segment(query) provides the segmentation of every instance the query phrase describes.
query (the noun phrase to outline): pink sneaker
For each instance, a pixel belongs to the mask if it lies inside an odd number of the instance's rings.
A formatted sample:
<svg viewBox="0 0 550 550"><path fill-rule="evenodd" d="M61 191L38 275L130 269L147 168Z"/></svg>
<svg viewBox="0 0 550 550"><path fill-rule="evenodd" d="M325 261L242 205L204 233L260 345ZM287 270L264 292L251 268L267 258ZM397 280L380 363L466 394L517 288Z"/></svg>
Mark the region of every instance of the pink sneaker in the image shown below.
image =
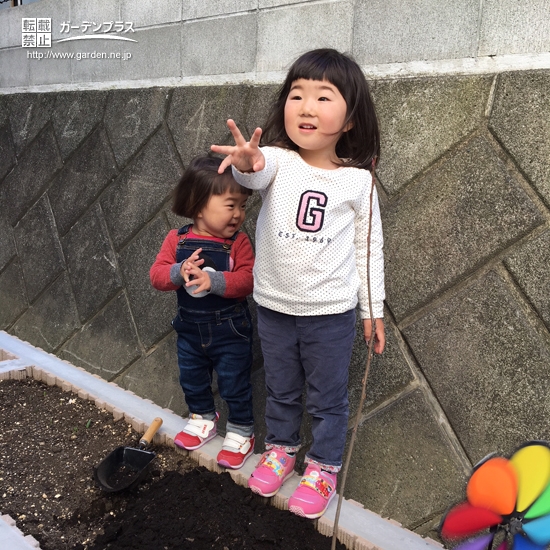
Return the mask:
<svg viewBox="0 0 550 550"><path fill-rule="evenodd" d="M242 436L232 432L227 432L222 446L222 450L217 454L217 463L221 466L232 469L237 469L241 468L246 460L254 451L254 443L255 445L254 435L247 437Z"/></svg>
<svg viewBox="0 0 550 550"><path fill-rule="evenodd" d="M317 518L323 515L332 499L336 493L337 475L321 470L318 465L310 463L307 467L303 477L298 486L291 496L288 503L289 509L294 514L311 519Z"/></svg>
<svg viewBox="0 0 550 550"><path fill-rule="evenodd" d="M183 431L179 432L176 436L174 440L175 445L186 450L194 450L200 447L216 436L216 427L219 416L217 412L214 420L209 420L203 419L201 415L195 414L191 414L187 423Z"/></svg>
<svg viewBox="0 0 550 550"><path fill-rule="evenodd" d="M265 497L270 497L276 494L286 479L293 475L296 456L290 456L284 451L277 449L272 449L263 454L261 459L248 481L248 486L253 492Z"/></svg>

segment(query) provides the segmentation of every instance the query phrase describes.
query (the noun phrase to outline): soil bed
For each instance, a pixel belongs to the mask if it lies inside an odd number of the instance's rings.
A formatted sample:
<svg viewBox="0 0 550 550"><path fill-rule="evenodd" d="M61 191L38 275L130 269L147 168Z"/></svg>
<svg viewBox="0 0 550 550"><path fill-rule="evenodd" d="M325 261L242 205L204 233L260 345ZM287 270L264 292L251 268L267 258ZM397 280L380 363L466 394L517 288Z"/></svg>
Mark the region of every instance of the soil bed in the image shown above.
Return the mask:
<svg viewBox="0 0 550 550"><path fill-rule="evenodd" d="M219 474L208 471L175 450L162 446L149 448L157 453L144 479L137 488L119 493L108 494L98 488L92 476L93 467L115 448L122 445L137 447L140 435L123 421L115 422L109 412L97 409L94 403L80 399L75 395L30 379L20 381L0 380L0 513L10 515L22 532L38 540L42 550L107 550L130 549L153 550L187 549L200 550L213 549L228 550L241 549L330 550L331 539L316 532L313 522L274 508L264 499L235 484L227 473ZM339 550L346 548L338 543Z"/></svg>

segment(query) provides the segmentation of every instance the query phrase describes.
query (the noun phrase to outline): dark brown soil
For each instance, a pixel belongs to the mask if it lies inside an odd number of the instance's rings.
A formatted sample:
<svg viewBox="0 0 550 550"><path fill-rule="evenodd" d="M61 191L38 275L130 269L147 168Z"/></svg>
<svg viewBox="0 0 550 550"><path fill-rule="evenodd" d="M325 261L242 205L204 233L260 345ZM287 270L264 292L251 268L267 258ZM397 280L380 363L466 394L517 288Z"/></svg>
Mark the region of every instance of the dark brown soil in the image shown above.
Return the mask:
<svg viewBox="0 0 550 550"><path fill-rule="evenodd" d="M147 474L135 489L119 493L105 493L98 488L93 478L93 469L109 452L121 445L136 447L140 436L122 421L114 422L112 414L98 409L92 402L81 400L74 394L29 379L21 381L0 380L0 513L10 515L22 532L38 540L42 550L107 550L129 549L152 550L184 549L203 550L210 549L231 550L242 549L329 550L332 541L315 530L314 523L270 506L268 501L235 484L227 473L217 474L200 467L178 451L165 447L151 447L157 454L147 470Z"/></svg>

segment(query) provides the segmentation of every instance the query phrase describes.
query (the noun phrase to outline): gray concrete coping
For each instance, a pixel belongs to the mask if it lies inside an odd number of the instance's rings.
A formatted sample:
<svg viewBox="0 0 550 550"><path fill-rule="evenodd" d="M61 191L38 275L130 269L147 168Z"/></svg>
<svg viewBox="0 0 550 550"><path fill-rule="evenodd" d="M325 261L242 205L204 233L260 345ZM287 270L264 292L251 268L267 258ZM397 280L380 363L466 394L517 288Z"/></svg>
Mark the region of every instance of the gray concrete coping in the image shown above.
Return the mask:
<svg viewBox="0 0 550 550"><path fill-rule="evenodd" d="M174 447L174 437L185 426L185 420L168 409L164 409L150 401L56 357L0 330L0 379L21 379L32 377L52 386L56 385L67 391L77 393L80 398L94 401L97 406L111 412L116 420L125 420L138 432L143 432L155 417L162 416L163 424L155 436L154 442ZM339 522L339 540L350 550L426 550L443 548L440 544L430 539L425 539L414 533L405 529L398 522L383 518L351 500L343 499ZM215 458L221 449L223 438L218 436L197 450L190 452L189 456L210 470L218 472L227 471L236 483L245 486L261 455L255 455L239 470L226 470L219 467ZM34 537L24 537L9 516L2 516L0 511L0 548L9 548L15 550L25 550L40 547ZM288 500L301 478L295 474L270 501L278 509L288 509ZM317 530L327 536L332 536L338 500L334 498L324 516L317 521Z"/></svg>

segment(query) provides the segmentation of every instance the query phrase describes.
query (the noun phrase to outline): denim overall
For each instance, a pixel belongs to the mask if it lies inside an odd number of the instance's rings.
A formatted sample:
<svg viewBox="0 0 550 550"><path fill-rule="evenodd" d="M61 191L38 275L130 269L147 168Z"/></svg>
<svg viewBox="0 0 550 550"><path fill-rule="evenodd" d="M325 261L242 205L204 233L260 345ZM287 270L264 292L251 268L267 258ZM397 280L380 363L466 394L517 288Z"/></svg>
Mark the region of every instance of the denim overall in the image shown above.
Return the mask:
<svg viewBox="0 0 550 550"><path fill-rule="evenodd" d="M251 374L252 360L252 323L247 302L209 294L200 298L191 297L183 286L177 290L178 304L178 314L171 323L178 334L177 344L180 381L190 413L205 415L215 413L215 404L212 391L213 371L217 373L219 394L227 404L229 412L228 424L247 427L253 425ZM213 261L218 271L229 271L231 247L238 233L224 243L201 239L190 239L187 235L191 226L187 224L178 231L179 239L176 252L176 263L184 262L198 247Z"/></svg>

